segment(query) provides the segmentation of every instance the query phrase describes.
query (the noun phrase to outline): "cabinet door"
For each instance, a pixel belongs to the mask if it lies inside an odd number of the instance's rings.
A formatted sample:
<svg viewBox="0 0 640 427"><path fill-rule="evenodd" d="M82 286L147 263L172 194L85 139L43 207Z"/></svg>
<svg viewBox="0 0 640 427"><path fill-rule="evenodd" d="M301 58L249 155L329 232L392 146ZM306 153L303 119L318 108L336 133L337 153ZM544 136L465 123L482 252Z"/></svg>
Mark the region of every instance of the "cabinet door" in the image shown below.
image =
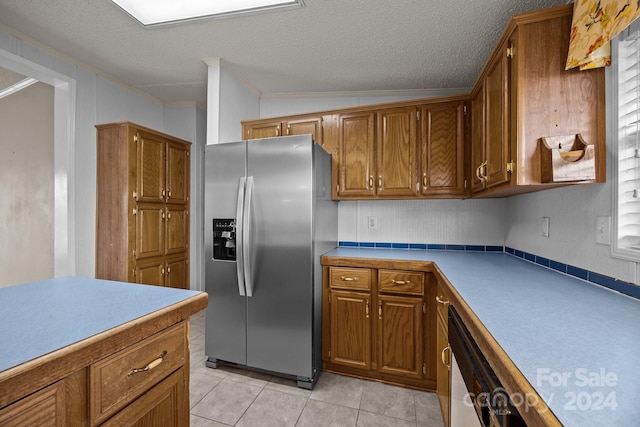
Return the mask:
<svg viewBox="0 0 640 427"><path fill-rule="evenodd" d="M165 286L165 263L163 259L153 259L155 260L138 262L135 267L135 282L141 284L145 284L159 286Z"/></svg>
<svg viewBox="0 0 640 427"><path fill-rule="evenodd" d="M417 168L417 137L416 133L417 109L413 107L406 108L395 108L377 112L376 156L377 160L377 174L374 178L376 183L378 196L415 196L418 191Z"/></svg>
<svg viewBox="0 0 640 427"><path fill-rule="evenodd" d="M243 126L243 132L244 138L249 139L255 139L277 137L282 135L282 125L281 121L277 120L272 122L265 122L254 124L250 124Z"/></svg>
<svg viewBox="0 0 640 427"><path fill-rule="evenodd" d="M476 192L485 188L485 183L483 177L483 167L485 156L485 111L484 98L485 92L483 86L471 101L471 123L472 128L471 161L472 168L471 175L471 186L472 192Z"/></svg>
<svg viewBox="0 0 640 427"><path fill-rule="evenodd" d="M503 54L490 65L485 80L485 130L486 134L485 141L486 181L486 186L490 187L510 181L510 176L507 170L507 162L509 162L509 102L510 66L505 45L502 49Z"/></svg>
<svg viewBox="0 0 640 427"><path fill-rule="evenodd" d="M164 248L164 253L167 255L171 254L182 253L188 250L189 224L189 218L187 206L174 206L168 205L166 209L165 219Z"/></svg>
<svg viewBox="0 0 640 427"><path fill-rule="evenodd" d="M422 298L397 297L380 295L378 301L378 326L379 372L417 378L423 378L423 350L422 336L423 302Z"/></svg>
<svg viewBox="0 0 640 427"><path fill-rule="evenodd" d="M148 202L164 202L165 194L164 156L165 142L153 134L142 131L138 131L136 135L137 141L137 201Z"/></svg>
<svg viewBox="0 0 640 427"><path fill-rule="evenodd" d="M441 315L437 315L437 345L438 353L437 376L437 391L445 426L449 426L450 410L450 374L451 352L448 346L448 327L446 322Z"/></svg>
<svg viewBox="0 0 640 427"><path fill-rule="evenodd" d="M189 274L188 261L185 258L166 260L165 286L170 287L184 289L189 289Z"/></svg>
<svg viewBox="0 0 640 427"><path fill-rule="evenodd" d="M61 380L31 395L24 398L0 411L0 425L5 426L21 426L64 427L67 425L65 407L65 381Z"/></svg>
<svg viewBox="0 0 640 427"><path fill-rule="evenodd" d="M286 128L284 130L286 135L298 135L311 134L314 140L318 145L323 146L322 117L316 117L314 118L308 118L304 119L290 120L285 123Z"/></svg>
<svg viewBox="0 0 640 427"><path fill-rule="evenodd" d="M366 293L335 291L331 291L331 335L330 358L332 363L355 367L362 369L371 369L371 333L370 294Z"/></svg>
<svg viewBox="0 0 640 427"><path fill-rule="evenodd" d="M165 211L163 205L143 204L138 204L135 212L136 222L136 252L135 259L141 259L164 255L164 233Z"/></svg>
<svg viewBox="0 0 640 427"><path fill-rule="evenodd" d="M374 177L375 173L374 132L374 114L369 112L340 115L338 120L339 134L339 168L340 172L338 197L350 197L375 196L375 191Z"/></svg>
<svg viewBox="0 0 640 427"><path fill-rule="evenodd" d="M433 195L461 195L465 194L464 177L464 103L457 103L435 104L422 107L422 134L421 193L426 196Z"/></svg>
<svg viewBox="0 0 640 427"><path fill-rule="evenodd" d="M153 427L157 426L176 427L189 427L188 393L185 367L178 370L105 422L102 426L107 427L115 426L140 427Z"/></svg>
<svg viewBox="0 0 640 427"><path fill-rule="evenodd" d="M183 144L168 141L166 151L166 202L173 204L186 204L189 198L190 162L189 147Z"/></svg>

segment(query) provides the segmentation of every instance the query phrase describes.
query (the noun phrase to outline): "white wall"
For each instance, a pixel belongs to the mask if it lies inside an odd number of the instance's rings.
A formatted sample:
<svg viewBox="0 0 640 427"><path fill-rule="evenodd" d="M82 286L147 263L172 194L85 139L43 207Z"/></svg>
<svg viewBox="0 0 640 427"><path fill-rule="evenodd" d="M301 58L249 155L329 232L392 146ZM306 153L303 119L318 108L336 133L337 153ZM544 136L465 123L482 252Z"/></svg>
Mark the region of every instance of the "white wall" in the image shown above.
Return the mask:
<svg viewBox="0 0 640 427"><path fill-rule="evenodd" d="M486 200L469 200L415 200L393 201L340 201L339 206L339 223L338 236L340 241L406 243L441 244L486 245L502 246L504 242L504 199ZM377 229L369 228L368 219L371 215L376 218Z"/></svg>
<svg viewBox="0 0 640 427"><path fill-rule="evenodd" d="M69 247L60 249L70 258L66 272L78 276L95 277L95 217L96 195L96 124L118 121L128 121L181 137L197 145L204 145L205 113L193 106L179 107L166 107L151 98L127 88L108 79L100 73L70 59L57 56L44 45L32 40L24 40L0 29L0 49L17 58L14 63L24 62L45 74L61 75L74 84L71 96L75 106L69 109L71 114L56 120L56 126L68 124L72 127L67 145L69 152L56 148L56 155L69 162L69 192L61 197L56 196L56 204L64 204L69 207L70 229L68 234L70 239ZM195 154L192 159L192 174L198 172L197 164L200 156ZM11 69L12 59L7 60L0 55L1 65ZM56 115L61 110L56 99ZM195 282L194 288L201 288L201 283ZM192 263L192 278L199 276L193 273L194 266ZM197 230L193 225L194 219L192 215L192 229ZM196 186L192 186L192 193L196 190Z"/></svg>
<svg viewBox="0 0 640 427"><path fill-rule="evenodd" d="M0 287L49 278L54 274L54 142L53 133L54 91L51 86L43 83L36 83L16 93L0 99L0 144L2 151L0 158L0 246ZM28 177L24 172L29 171Z"/></svg>

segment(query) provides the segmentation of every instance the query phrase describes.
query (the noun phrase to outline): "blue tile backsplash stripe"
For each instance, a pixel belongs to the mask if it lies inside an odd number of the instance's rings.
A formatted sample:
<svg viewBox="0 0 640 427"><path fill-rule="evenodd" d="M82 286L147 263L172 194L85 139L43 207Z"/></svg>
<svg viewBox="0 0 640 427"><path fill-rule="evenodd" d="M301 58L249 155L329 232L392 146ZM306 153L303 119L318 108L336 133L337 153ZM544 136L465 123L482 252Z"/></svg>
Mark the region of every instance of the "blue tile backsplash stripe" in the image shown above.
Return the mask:
<svg viewBox="0 0 640 427"><path fill-rule="evenodd" d="M543 257L508 247L496 246L470 245L460 245L401 243L340 241L339 246L344 247L379 248L407 249L408 250L436 250L459 251L492 252L504 252L511 255L540 265L590 282L619 292L635 298L640 299L640 286L584 269L559 262Z"/></svg>

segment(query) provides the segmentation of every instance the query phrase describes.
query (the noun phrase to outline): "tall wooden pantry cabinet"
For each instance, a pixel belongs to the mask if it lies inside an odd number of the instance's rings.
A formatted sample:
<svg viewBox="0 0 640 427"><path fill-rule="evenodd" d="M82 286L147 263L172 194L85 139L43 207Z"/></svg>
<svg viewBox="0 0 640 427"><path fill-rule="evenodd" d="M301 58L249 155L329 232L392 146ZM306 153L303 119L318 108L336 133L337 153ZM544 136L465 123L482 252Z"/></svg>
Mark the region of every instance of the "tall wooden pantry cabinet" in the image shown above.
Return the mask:
<svg viewBox="0 0 640 427"><path fill-rule="evenodd" d="M97 125L97 200L96 223L96 278L189 289L189 205L190 183L190 143L174 137L128 122Z"/></svg>

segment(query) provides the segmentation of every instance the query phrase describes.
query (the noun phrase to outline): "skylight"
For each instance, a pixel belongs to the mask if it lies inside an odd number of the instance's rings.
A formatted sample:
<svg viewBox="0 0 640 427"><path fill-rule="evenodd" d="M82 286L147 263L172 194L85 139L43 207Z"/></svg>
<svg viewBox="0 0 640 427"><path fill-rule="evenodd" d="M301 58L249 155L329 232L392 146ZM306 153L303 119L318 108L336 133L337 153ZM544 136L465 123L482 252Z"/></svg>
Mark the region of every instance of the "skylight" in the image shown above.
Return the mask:
<svg viewBox="0 0 640 427"><path fill-rule="evenodd" d="M303 0L190 0L186 1L166 0L111 0L117 5L145 26L150 26L176 23L193 20L219 18L277 10L305 7Z"/></svg>

